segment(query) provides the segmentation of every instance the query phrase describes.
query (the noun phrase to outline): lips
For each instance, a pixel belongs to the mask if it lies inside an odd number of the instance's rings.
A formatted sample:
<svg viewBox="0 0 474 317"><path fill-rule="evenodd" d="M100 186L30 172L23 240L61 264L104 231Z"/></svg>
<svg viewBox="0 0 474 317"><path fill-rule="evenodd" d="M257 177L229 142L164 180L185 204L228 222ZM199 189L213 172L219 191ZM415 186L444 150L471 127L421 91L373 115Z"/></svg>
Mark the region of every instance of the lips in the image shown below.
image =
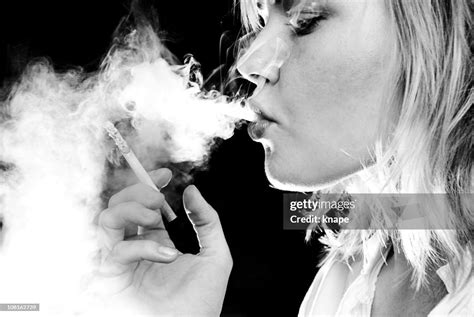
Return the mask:
<svg viewBox="0 0 474 317"><path fill-rule="evenodd" d="M254 100L250 100L249 103L250 108L257 114L258 119L254 122L250 123L248 127L248 133L253 140L261 139L264 135L266 129L272 124L277 122L274 120L263 111L261 106L256 102Z"/></svg>
<svg viewBox="0 0 474 317"><path fill-rule="evenodd" d="M273 122L264 119L251 123L248 127L248 133L250 137L254 140L256 140L261 139L264 135L265 131Z"/></svg>

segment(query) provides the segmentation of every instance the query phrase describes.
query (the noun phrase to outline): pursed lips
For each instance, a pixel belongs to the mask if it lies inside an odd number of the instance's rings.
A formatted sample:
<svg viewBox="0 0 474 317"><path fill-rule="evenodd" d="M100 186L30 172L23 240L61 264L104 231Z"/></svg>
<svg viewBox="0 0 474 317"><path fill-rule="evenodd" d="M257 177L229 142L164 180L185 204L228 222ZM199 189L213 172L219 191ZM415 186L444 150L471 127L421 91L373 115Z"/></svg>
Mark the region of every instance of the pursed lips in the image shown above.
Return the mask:
<svg viewBox="0 0 474 317"><path fill-rule="evenodd" d="M261 139L264 135L265 131L271 124L275 124L277 122L270 117L262 109L262 108L258 103L253 100L250 100L249 103L250 108L257 114L258 118L256 121L249 124L248 129L249 136L255 141Z"/></svg>
<svg viewBox="0 0 474 317"><path fill-rule="evenodd" d="M258 118L257 121L262 120L264 120L275 123L277 122L274 118L269 115L268 114L259 103L254 100L249 100L249 106L252 111L255 112Z"/></svg>

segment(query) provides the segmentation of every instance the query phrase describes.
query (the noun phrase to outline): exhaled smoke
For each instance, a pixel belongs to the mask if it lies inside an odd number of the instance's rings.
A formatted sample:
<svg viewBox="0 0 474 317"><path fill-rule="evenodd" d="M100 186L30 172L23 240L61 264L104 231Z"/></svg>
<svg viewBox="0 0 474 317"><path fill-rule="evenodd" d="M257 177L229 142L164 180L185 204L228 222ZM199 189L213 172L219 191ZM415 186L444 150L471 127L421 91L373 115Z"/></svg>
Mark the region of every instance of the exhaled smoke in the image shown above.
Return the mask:
<svg viewBox="0 0 474 317"><path fill-rule="evenodd" d="M108 121L115 122L139 158L147 168L163 162L194 162L198 165L204 163L215 138L230 138L236 126L243 119L252 120L252 115L237 102L228 102L226 97L214 92L201 92L202 80L197 63L190 57L185 65L172 65L170 55L150 28L145 27L129 34L111 49L99 71L93 74L84 74L78 71L57 74L47 62L31 65L11 91L8 100L3 103L0 127L0 163L4 166L0 171L0 218L4 221L0 257L0 297L4 303L41 303L41 310L45 313L68 314L73 311L82 311L87 300L81 301L83 279L94 267L94 256L97 249L92 221L101 208L100 194L104 183L106 160L118 162L115 147L104 132L104 124Z"/></svg>

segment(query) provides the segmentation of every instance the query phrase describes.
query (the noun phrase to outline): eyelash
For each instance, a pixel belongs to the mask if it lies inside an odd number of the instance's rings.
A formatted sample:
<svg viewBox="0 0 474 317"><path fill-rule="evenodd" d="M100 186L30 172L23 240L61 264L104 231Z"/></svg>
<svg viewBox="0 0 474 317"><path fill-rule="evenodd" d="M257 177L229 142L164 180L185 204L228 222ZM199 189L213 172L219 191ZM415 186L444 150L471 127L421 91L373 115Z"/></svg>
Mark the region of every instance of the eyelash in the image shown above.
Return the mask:
<svg viewBox="0 0 474 317"><path fill-rule="evenodd" d="M326 18L325 16L321 14L322 15L312 15L311 17L307 18L298 18L295 26L295 23L289 22L287 24L291 29L296 36L303 36L307 35L311 33L319 26L320 22L324 20Z"/></svg>

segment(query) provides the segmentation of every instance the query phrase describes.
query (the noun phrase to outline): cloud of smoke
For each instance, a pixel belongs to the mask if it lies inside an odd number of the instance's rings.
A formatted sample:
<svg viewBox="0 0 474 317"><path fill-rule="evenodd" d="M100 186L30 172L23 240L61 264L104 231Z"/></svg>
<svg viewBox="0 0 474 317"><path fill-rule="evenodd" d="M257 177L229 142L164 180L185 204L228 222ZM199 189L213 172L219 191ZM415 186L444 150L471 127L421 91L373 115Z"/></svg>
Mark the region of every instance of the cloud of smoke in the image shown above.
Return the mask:
<svg viewBox="0 0 474 317"><path fill-rule="evenodd" d="M201 89L202 79L197 62L190 57L184 65L177 64L150 27L134 30L114 45L106 57L99 71L90 75L74 70L59 74L46 62L38 62L29 66L1 106L0 127L0 161L4 167L0 172L0 218L4 221L0 250L0 296L2 302L23 303L41 303L41 311L47 314L56 313L67 316L73 312L90 312L91 308L84 309L84 277L94 269L97 248L93 219L100 212L103 203L100 197L105 179L107 161L118 163L119 157L114 144L107 136L103 128L105 121L114 121L147 170L165 162L192 162L197 165L203 165L216 138L228 139L242 120L253 120L253 115L237 101L232 102L215 91L206 92Z"/></svg>

